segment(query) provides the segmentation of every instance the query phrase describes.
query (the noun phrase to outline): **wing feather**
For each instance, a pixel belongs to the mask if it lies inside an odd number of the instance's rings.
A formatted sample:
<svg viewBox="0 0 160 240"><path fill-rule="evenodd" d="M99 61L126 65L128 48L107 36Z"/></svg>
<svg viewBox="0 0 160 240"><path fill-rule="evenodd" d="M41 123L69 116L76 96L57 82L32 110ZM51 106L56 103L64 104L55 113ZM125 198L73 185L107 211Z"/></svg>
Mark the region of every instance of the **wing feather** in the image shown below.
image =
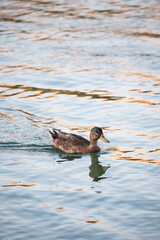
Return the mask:
<svg viewBox="0 0 160 240"><path fill-rule="evenodd" d="M90 143L89 140L88 140L83 137L76 134L72 134L64 132L60 131L62 130L57 129L53 128L54 137L52 136L53 134L49 134L51 135L54 146L66 152L81 152L83 148L84 149L89 146Z"/></svg>

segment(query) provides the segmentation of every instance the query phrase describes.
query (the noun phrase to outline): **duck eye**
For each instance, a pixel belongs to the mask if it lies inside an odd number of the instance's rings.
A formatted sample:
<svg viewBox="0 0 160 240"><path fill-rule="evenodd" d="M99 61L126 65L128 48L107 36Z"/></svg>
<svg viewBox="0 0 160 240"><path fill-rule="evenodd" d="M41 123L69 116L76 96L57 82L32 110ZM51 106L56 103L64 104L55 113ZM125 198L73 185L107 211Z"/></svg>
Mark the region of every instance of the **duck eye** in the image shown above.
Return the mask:
<svg viewBox="0 0 160 240"><path fill-rule="evenodd" d="M99 131L96 131L96 133L100 134Z"/></svg>

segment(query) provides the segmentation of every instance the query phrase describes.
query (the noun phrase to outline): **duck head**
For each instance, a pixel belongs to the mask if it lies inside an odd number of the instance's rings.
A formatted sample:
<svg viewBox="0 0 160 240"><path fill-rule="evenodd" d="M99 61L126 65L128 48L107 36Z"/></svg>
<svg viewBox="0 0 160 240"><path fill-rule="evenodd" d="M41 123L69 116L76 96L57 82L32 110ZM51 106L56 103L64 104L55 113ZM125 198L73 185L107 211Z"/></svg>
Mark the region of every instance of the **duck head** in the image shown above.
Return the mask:
<svg viewBox="0 0 160 240"><path fill-rule="evenodd" d="M109 139L108 141L104 136L102 129L99 127L93 127L90 132L90 139L91 143L93 141L98 141L98 139L100 139L105 142L109 143Z"/></svg>

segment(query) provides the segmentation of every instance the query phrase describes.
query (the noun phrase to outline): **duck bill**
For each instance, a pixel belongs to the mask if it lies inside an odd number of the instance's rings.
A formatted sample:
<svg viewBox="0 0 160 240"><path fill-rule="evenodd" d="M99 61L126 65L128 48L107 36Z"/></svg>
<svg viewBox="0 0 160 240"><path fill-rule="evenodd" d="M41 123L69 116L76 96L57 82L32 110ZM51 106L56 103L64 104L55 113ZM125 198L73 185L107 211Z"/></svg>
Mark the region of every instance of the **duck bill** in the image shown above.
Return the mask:
<svg viewBox="0 0 160 240"><path fill-rule="evenodd" d="M109 140L105 138L103 134L102 133L100 139L105 142L109 143Z"/></svg>

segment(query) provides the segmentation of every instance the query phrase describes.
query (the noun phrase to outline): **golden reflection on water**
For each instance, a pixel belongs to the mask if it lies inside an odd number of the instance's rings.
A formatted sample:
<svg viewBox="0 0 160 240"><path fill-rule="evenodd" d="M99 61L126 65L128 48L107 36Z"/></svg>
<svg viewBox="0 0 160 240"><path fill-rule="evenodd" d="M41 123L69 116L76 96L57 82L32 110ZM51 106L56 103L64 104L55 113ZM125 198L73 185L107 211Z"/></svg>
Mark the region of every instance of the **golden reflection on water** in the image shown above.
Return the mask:
<svg viewBox="0 0 160 240"><path fill-rule="evenodd" d="M160 163L158 158L148 158L147 155L150 154L155 154L155 155L160 153L160 149L149 150L144 152L142 152L143 148L136 148L131 151L124 151L117 147L115 150L117 151L109 156L111 157L111 158L115 160L121 160L134 161L150 163L155 163L153 164L159 165L159 163ZM125 156L130 153L131 153L132 153L132 156ZM139 150L141 150L141 152L136 152ZM138 157L140 156L147 156L145 157Z"/></svg>
<svg viewBox="0 0 160 240"><path fill-rule="evenodd" d="M0 187L14 187L18 186L23 187L33 187L37 185L35 184L22 184L19 182L11 182L11 183L3 185L0 185Z"/></svg>
<svg viewBox="0 0 160 240"><path fill-rule="evenodd" d="M136 99L132 97L133 98L126 98L128 97L124 98L118 101L124 102L133 103L141 103L149 105L160 105L160 102L153 102L149 100L141 99Z"/></svg>
<svg viewBox="0 0 160 240"><path fill-rule="evenodd" d="M143 99L137 99L133 97L122 97L118 96L110 95L110 92L106 91L96 90L87 90L86 92L82 91L69 90L55 89L46 89L33 87L29 87L22 85L13 85L1 84L0 87L2 88L6 88L6 89L0 92L0 98L10 97L13 96L20 95L19 98L29 98L36 97L41 99L57 97L61 97L61 95L69 95L77 97L85 97L88 99L100 99L104 101L114 101L130 103L140 103L150 105L160 105L160 102L153 102L149 100ZM7 94L7 92L13 90L14 92L14 93ZM129 90L132 91L137 91L141 92L141 90ZM15 92L15 88L17 91ZM160 93L156 93L154 94L158 94ZM37 93L32 93L35 92Z"/></svg>
<svg viewBox="0 0 160 240"><path fill-rule="evenodd" d="M150 138L160 138L160 135L153 134L155 135L151 134L147 134L139 132L134 135L136 136L144 136Z"/></svg>
<svg viewBox="0 0 160 240"><path fill-rule="evenodd" d="M11 65L1 65L0 68L1 73L6 74L8 74L16 72L22 70L28 70L39 71L47 73L52 72L58 71L57 70L57 68L56 68L52 66L53 67L42 66L36 67L38 66L33 66L36 64L32 62L27 64Z"/></svg>
<svg viewBox="0 0 160 240"><path fill-rule="evenodd" d="M103 129L107 130L108 133L117 132L119 132L120 130L121 134L130 134L134 136L142 136L147 137L152 139L153 138L160 138L160 135L158 134L147 134L143 132L131 131L126 131L123 129L112 129L108 126L109 127L104 127Z"/></svg>
<svg viewBox="0 0 160 240"><path fill-rule="evenodd" d="M157 38L159 39L160 38L160 34L156 33L148 32L134 32L130 34L133 36L144 37Z"/></svg>
<svg viewBox="0 0 160 240"><path fill-rule="evenodd" d="M57 207L53 209L57 210L63 210L67 208L65 207Z"/></svg>
<svg viewBox="0 0 160 240"><path fill-rule="evenodd" d="M19 96L21 98L28 98L32 97L41 96L43 95L43 98L50 98L55 97L58 95L72 95L78 97L86 97L89 99L102 99L105 101L117 100L122 98L123 97L108 95L111 93L107 91L95 90L87 90L86 92L84 91L69 90L55 89L48 89L32 87L28 87L23 85L16 85L0 84L1 89L2 88L6 88L6 90L2 91L1 92L1 97L7 97L15 95L19 95L24 93L37 92L35 93ZM18 89L18 92L14 92L13 94L7 94L7 92L13 90L15 91L15 89ZM44 94L48 94L47 96Z"/></svg>
<svg viewBox="0 0 160 240"><path fill-rule="evenodd" d="M99 223L101 221L95 220L87 220L86 223L95 224Z"/></svg>
<svg viewBox="0 0 160 240"><path fill-rule="evenodd" d="M83 191L85 189L74 189L74 191Z"/></svg>
<svg viewBox="0 0 160 240"><path fill-rule="evenodd" d="M131 157L127 156L126 157L121 154L115 154L111 156L112 159L117 160L134 161L141 162L152 163L156 163L157 166L158 164L157 159L154 159L140 158L135 157L137 156L133 157L135 156Z"/></svg>
<svg viewBox="0 0 160 240"><path fill-rule="evenodd" d="M105 149L106 152L108 152L108 154L107 156L112 159L117 160L136 161L141 162L152 163L156 164L158 166L160 163L159 155L160 153L160 148L158 148L147 150L145 151L144 147L135 147L132 149L124 150L121 148L117 146L118 147L110 147ZM135 132L125 132L125 134L131 134L138 137L141 136L142 136L155 139L160 138L160 135L152 135L148 134L140 133L135 134ZM154 156L150 157L149 156L150 154ZM139 157L142 156L144 157ZM156 156L157 154L157 158ZM109 133L109 130L108 131Z"/></svg>

